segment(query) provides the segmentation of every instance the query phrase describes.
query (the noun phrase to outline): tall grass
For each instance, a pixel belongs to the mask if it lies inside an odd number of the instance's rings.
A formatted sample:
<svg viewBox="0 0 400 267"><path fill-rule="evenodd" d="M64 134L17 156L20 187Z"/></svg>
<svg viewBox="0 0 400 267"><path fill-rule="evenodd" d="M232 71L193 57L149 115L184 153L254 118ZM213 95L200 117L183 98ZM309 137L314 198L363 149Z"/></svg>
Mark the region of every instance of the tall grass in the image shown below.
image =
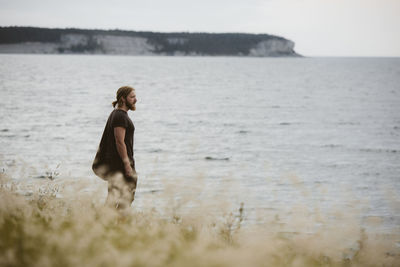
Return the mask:
<svg viewBox="0 0 400 267"><path fill-rule="evenodd" d="M47 180L39 187L34 187L30 195L20 194L21 185L11 181L2 173L0 192L0 266L175 266L400 266L399 235L395 233L388 235L370 233L345 221L340 225L327 225L309 233L282 231L277 220L268 224L242 226L245 219L245 204L218 215L212 215L205 210L201 212L182 212L169 201L169 212L162 214L151 208L141 210L117 211L103 206L95 194L91 195L56 197L64 190L52 181Z"/></svg>

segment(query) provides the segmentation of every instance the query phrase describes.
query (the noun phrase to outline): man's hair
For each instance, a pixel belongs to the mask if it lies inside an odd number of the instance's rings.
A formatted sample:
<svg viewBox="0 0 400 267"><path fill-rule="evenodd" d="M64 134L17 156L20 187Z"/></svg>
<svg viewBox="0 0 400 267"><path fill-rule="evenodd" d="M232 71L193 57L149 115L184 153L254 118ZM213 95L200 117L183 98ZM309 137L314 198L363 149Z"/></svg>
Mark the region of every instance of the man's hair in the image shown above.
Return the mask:
<svg viewBox="0 0 400 267"><path fill-rule="evenodd" d="M121 107L123 105L123 101L122 99L127 97L131 92L135 90L133 87L127 86L123 86L119 88L116 94L116 100L112 102L113 107L115 107L118 103L118 107Z"/></svg>

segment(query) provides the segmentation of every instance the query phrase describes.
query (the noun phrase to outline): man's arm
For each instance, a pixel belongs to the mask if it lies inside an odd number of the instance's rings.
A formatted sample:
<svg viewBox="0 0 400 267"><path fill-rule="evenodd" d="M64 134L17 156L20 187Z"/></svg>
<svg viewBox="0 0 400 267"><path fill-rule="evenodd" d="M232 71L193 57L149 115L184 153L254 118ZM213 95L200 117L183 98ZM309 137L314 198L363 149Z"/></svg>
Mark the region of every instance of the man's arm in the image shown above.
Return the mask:
<svg viewBox="0 0 400 267"><path fill-rule="evenodd" d="M133 171L128 157L127 152L126 146L124 141L126 130L124 127L115 127L114 129L114 133L117 150L123 162L125 170L125 174L128 176L133 176Z"/></svg>

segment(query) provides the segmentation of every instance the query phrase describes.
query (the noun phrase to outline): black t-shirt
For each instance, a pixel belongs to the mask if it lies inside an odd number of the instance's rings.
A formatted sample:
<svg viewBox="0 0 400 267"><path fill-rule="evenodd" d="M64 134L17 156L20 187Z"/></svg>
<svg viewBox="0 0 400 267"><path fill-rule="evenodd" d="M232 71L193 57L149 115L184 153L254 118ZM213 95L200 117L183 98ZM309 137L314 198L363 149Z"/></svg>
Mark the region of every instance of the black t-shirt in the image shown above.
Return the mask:
<svg viewBox="0 0 400 267"><path fill-rule="evenodd" d="M124 166L121 158L117 150L114 132L114 127L122 127L126 129L124 141L127 149L127 154L133 168L134 168L133 148L134 126L126 111L119 109L114 109L109 116L102 136L101 140L93 165L93 169L96 174L95 168L101 165L106 165L109 171L124 170Z"/></svg>

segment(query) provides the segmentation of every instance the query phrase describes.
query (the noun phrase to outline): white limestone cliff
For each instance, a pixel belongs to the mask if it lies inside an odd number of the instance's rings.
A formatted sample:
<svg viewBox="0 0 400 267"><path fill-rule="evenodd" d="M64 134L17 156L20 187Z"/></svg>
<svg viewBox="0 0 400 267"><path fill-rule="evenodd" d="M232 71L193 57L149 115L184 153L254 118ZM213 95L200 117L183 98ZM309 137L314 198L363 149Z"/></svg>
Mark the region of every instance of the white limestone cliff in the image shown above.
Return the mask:
<svg viewBox="0 0 400 267"><path fill-rule="evenodd" d="M54 43L31 42L12 44L0 44L0 53L79 53L102 54L137 55L165 55L165 53L155 52L161 48L161 45L152 45L145 37L107 35L69 34L61 34L60 42ZM239 54L236 56L270 57L279 56L298 56L294 51L294 42L288 40L277 38L273 38L268 40L262 41L257 44L252 48L250 48L248 54ZM170 37L165 40L170 44L183 45L188 41L184 38L178 38ZM194 52L187 53L176 48L171 55L181 56L188 55L205 55Z"/></svg>
<svg viewBox="0 0 400 267"><path fill-rule="evenodd" d="M295 52L293 52L294 46L294 42L293 42L289 40L271 39L271 40L262 41L249 51L249 56L263 57L272 56L278 56L286 54L291 54Z"/></svg>

